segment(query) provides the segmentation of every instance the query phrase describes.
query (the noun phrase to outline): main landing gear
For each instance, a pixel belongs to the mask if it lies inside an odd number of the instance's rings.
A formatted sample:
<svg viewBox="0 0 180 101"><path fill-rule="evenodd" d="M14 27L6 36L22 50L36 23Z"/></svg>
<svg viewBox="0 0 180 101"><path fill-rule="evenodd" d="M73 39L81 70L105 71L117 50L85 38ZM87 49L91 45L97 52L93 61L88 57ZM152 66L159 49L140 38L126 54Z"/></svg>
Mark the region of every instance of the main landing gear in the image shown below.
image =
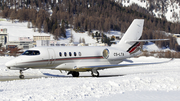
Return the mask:
<svg viewBox="0 0 180 101"><path fill-rule="evenodd" d="M72 74L73 77L79 77L79 72L71 71L69 71L67 75Z"/></svg>
<svg viewBox="0 0 180 101"><path fill-rule="evenodd" d="M79 77L79 72L73 71L69 71L67 75L72 74L73 77ZM99 72L96 70L92 70L91 73L92 77L99 77Z"/></svg>
<svg viewBox="0 0 180 101"><path fill-rule="evenodd" d="M95 77L99 77L99 72L96 70L92 70L91 73L92 76Z"/></svg>
<svg viewBox="0 0 180 101"><path fill-rule="evenodd" d="M24 76L22 70L20 70L20 74L19 78L22 79L24 79Z"/></svg>

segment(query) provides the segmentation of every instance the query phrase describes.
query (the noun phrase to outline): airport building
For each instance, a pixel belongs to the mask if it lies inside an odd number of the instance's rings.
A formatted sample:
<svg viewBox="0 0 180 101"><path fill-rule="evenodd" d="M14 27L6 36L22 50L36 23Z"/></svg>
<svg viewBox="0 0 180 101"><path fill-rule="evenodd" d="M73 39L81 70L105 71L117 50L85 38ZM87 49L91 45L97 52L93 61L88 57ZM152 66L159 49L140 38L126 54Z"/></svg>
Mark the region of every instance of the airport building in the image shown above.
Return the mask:
<svg viewBox="0 0 180 101"><path fill-rule="evenodd" d="M4 29L0 29L0 46L5 46L8 41L8 36L7 29L5 27Z"/></svg>
<svg viewBox="0 0 180 101"><path fill-rule="evenodd" d="M6 48L9 49L10 48L11 49L15 48L26 49L33 48L34 47L33 42L33 40L28 37L21 37L20 36L19 41L10 41L6 44Z"/></svg>
<svg viewBox="0 0 180 101"><path fill-rule="evenodd" d="M50 40L50 35L44 34L42 35L34 35L33 37L33 41L36 42L38 40Z"/></svg>
<svg viewBox="0 0 180 101"><path fill-rule="evenodd" d="M67 43L60 43L60 41L52 40L37 40L36 43L37 48L39 46L67 46Z"/></svg>
<svg viewBox="0 0 180 101"><path fill-rule="evenodd" d="M38 40L37 39L36 44L37 47L42 46L109 46L107 44L103 43L85 43L87 44L83 43L61 43L60 41L54 40Z"/></svg>

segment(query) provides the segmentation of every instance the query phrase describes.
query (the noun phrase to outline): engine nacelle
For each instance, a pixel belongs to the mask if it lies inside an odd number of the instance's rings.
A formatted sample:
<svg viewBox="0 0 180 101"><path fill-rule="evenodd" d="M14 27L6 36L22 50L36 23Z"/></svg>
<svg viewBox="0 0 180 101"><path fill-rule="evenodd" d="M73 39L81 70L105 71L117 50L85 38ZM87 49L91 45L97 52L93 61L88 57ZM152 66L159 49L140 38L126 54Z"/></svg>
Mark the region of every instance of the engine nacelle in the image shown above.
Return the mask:
<svg viewBox="0 0 180 101"><path fill-rule="evenodd" d="M103 52L103 57L106 59L111 60L115 60L118 59L116 60L123 59L130 57L130 54L127 52L122 51L115 49L104 49Z"/></svg>

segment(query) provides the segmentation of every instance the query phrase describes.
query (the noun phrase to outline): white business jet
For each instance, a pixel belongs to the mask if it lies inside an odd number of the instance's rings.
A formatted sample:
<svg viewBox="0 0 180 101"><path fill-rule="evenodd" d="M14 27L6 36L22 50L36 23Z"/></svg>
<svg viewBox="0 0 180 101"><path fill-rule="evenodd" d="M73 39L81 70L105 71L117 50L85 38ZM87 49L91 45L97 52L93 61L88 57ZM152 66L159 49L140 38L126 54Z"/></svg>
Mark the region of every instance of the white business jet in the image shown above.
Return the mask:
<svg viewBox="0 0 180 101"><path fill-rule="evenodd" d="M79 76L79 72L82 72L91 71L91 75L98 78L99 74L98 70L102 70L103 69L119 67L134 66L140 65L155 64L163 63L165 62L153 63L125 64L118 64L124 61L128 58L133 57L140 54L141 52L140 42L149 41L162 41L154 39L150 40L139 40L142 35L144 20L142 19L135 19L127 30L119 43L110 47L100 47L76 46L67 46L45 47L36 47L28 50L18 57L10 61L5 64L8 69L15 70L20 70L20 74L19 78L23 79L24 77L23 73L22 71L30 68L35 69L49 69L60 70L68 71L68 74L72 74L73 77L77 77Z"/></svg>

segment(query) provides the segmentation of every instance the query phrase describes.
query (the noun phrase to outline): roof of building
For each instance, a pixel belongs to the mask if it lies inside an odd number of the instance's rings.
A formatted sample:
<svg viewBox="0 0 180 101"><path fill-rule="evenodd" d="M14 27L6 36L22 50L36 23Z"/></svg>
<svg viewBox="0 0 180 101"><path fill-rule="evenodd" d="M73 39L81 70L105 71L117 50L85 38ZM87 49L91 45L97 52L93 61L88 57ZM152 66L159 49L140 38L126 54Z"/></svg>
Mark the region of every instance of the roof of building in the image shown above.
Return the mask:
<svg viewBox="0 0 180 101"><path fill-rule="evenodd" d="M35 36L51 36L47 34L41 34L39 35L32 35Z"/></svg>

